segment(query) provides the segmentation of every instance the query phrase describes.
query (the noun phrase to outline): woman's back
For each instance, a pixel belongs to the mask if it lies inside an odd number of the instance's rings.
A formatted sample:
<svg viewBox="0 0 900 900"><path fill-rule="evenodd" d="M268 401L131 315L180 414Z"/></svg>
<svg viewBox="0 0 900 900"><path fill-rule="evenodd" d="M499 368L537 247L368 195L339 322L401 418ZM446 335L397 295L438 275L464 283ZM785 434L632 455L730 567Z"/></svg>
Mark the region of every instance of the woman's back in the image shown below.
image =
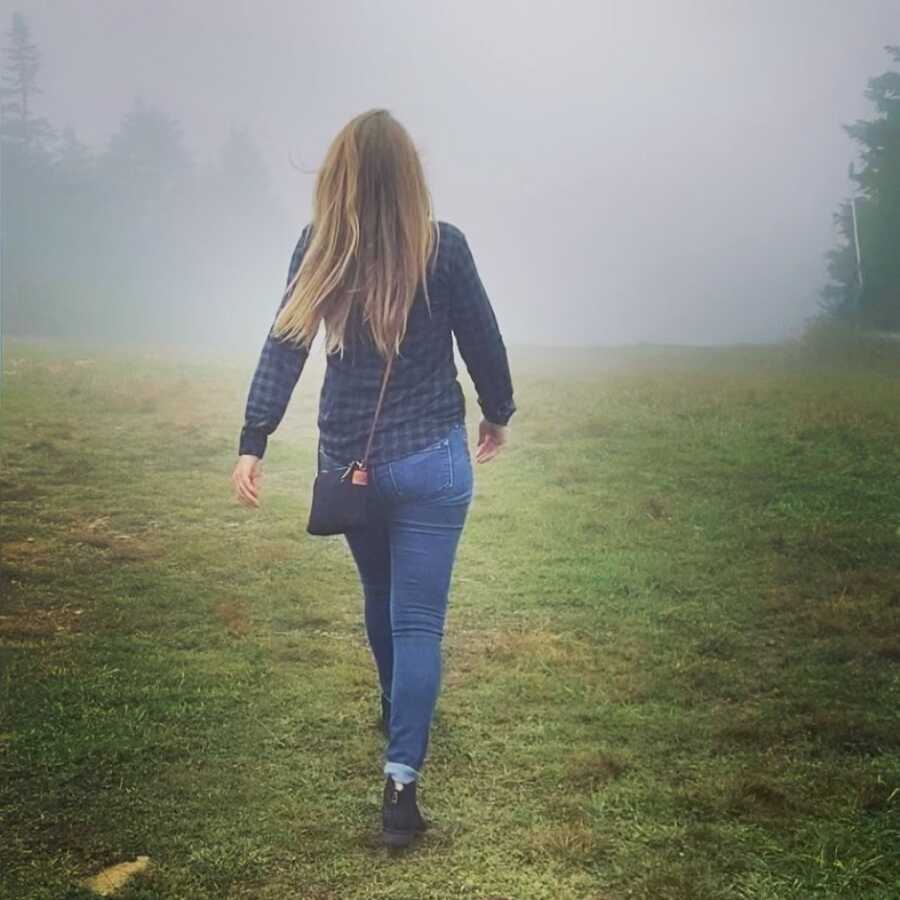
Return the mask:
<svg viewBox="0 0 900 900"><path fill-rule="evenodd" d="M437 221L439 237L434 265L428 264L428 304L421 284L410 308L406 331L392 368L369 459L374 463L414 452L438 440L450 424L465 421L465 402L454 359L452 334L475 385L481 410L488 421L504 426L515 410L507 353L497 322L464 233L452 223ZM329 457L348 462L362 457L386 364L357 308L351 318L344 353L329 353L319 400L318 424L321 447ZM277 339L269 331L251 387L238 452L263 456L267 437L279 424L309 351L290 342ZM313 230L307 224L292 256L287 279L290 284L301 264Z"/></svg>

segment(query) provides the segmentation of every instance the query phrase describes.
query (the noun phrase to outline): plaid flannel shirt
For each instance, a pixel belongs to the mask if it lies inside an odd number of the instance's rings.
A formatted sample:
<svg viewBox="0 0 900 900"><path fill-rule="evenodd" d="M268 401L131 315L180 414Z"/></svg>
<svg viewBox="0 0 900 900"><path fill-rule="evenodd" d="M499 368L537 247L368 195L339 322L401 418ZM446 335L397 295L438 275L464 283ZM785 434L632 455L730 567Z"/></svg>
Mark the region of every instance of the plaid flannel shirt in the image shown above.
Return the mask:
<svg viewBox="0 0 900 900"><path fill-rule="evenodd" d="M427 447L444 436L450 424L465 421L465 400L454 360L452 333L474 384L484 419L505 426L516 409L506 349L497 322L464 233L452 224L440 220L438 254L434 269L428 267L430 314L420 285L409 315L407 330L393 363L369 458L370 465L399 457ZM330 457L343 463L362 459L386 364L365 328L355 341L348 338L344 354L328 353L318 412L319 446ZM269 435L279 426L309 353L290 341L273 338L271 326L251 381L238 451L263 458ZM301 264L312 225L305 226L290 260L288 284ZM287 300L283 296L278 312Z"/></svg>

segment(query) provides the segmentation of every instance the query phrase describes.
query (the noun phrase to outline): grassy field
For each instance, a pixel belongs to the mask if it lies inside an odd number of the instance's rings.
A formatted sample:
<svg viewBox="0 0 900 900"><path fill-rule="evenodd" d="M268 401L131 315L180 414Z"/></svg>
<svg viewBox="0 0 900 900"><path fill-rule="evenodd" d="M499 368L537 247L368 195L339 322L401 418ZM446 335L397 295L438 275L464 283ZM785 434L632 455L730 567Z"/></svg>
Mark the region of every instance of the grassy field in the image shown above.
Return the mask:
<svg viewBox="0 0 900 900"><path fill-rule="evenodd" d="M0 619L0 897L87 899L81 878L144 854L151 864L120 891L123 899L200 898L611 900L622 898L900 898L900 372L804 368L789 349L539 351L510 348L519 411L503 458L476 468L475 496L457 558L445 642L444 682L420 793L432 829L413 852L392 856L379 846L382 754L375 672L363 632L359 583L343 538L309 538L304 529L313 472L321 359L311 360L265 459L261 510L248 510L233 500L229 478L254 354L242 360L6 341L3 379L3 534ZM478 409L463 373L472 442Z"/></svg>

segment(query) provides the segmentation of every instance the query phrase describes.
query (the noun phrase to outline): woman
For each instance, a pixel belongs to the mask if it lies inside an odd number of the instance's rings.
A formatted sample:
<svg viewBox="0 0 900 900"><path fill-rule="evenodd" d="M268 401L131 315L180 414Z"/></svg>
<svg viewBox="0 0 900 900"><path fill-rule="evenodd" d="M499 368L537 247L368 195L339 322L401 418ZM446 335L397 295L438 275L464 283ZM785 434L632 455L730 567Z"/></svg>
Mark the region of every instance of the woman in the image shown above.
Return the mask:
<svg viewBox="0 0 900 900"><path fill-rule="evenodd" d="M251 383L233 478L238 501L258 508L260 466L269 436L280 422L320 325L324 325L327 366L319 404L318 469L342 467L362 458L388 357L396 351L369 457L370 523L345 535L363 586L366 631L380 680L383 729L389 741L384 756L383 838L391 846L403 846L427 826L416 803L416 787L424 761L441 678L441 647L453 561L472 497L473 475L465 424L465 403L454 362L452 333L475 385L482 413L475 462L493 460L507 441L506 426L515 408L505 345L464 234L452 224L431 219L431 200L417 151L406 130L384 109L374 109L352 119L335 138L316 180L313 221L304 228L291 259L286 289Z"/></svg>

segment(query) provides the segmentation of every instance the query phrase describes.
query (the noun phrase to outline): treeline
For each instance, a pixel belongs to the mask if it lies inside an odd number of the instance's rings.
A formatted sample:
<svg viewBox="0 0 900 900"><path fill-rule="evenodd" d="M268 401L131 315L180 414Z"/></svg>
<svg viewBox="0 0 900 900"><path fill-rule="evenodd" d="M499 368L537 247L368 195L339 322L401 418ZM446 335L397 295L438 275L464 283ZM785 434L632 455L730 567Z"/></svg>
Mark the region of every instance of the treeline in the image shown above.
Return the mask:
<svg viewBox="0 0 900 900"><path fill-rule="evenodd" d="M834 217L841 241L828 255L828 272L831 282L823 289L822 306L829 317L867 329L900 331L900 72L890 70L869 80L865 95L874 105L876 114L872 119L858 121L844 128L860 148L861 169L851 166L850 176L854 184L854 196L841 204ZM895 63L900 63L900 46L887 46L886 50Z"/></svg>
<svg viewBox="0 0 900 900"><path fill-rule="evenodd" d="M4 335L114 340L195 341L211 344L246 343L245 329L271 317L276 309L295 233L305 224L278 199L260 153L247 130L232 129L213 164L199 165L189 154L180 124L163 110L137 97L106 146L96 151L81 141L70 124L61 129L38 114L40 55L23 17L16 13L6 34L0 97L0 178L2 182L2 322Z"/></svg>

